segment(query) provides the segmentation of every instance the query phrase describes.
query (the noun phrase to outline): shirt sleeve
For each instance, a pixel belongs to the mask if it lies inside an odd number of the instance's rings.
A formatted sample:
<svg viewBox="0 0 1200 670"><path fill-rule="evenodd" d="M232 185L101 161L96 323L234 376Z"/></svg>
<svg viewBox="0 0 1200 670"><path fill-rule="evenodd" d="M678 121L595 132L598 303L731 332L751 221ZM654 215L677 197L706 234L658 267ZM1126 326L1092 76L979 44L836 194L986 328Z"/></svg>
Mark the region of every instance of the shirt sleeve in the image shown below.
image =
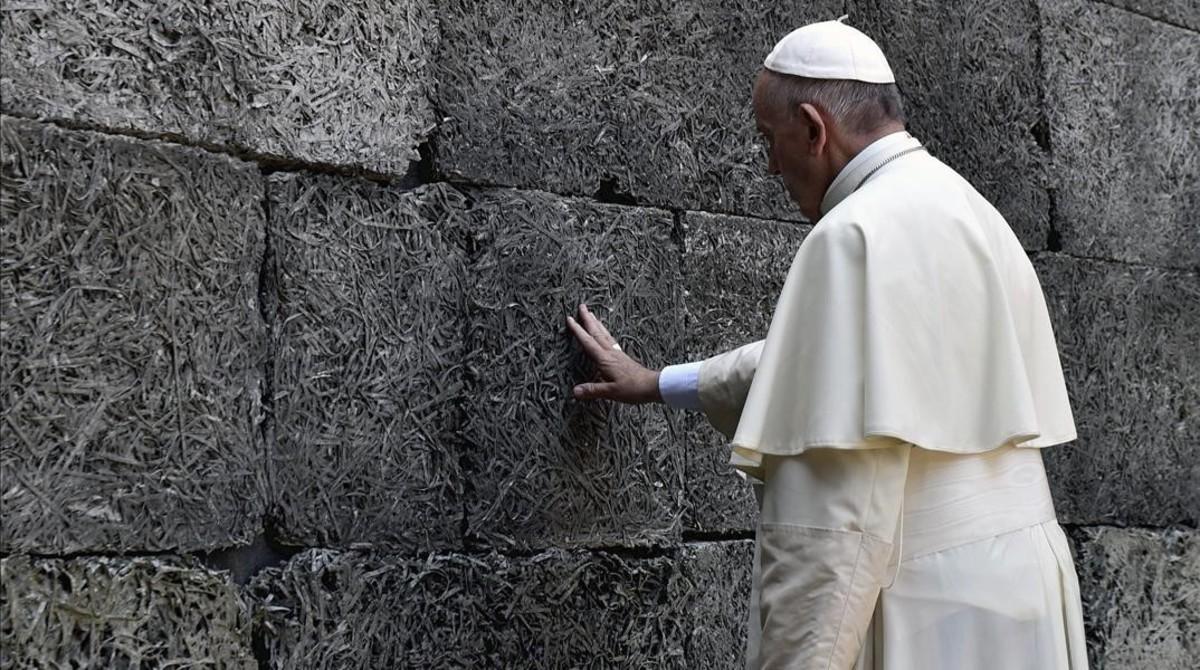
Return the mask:
<svg viewBox="0 0 1200 670"><path fill-rule="evenodd" d="M687 363L667 366L661 370L659 378L659 389L664 403L673 408L680 409L701 410L699 395L699 372L701 361Z"/></svg>
<svg viewBox="0 0 1200 670"><path fill-rule="evenodd" d="M764 340L760 340L742 346L736 349L704 359L698 373L698 395L701 408L709 422L714 428L728 439L732 439L756 371Z"/></svg>

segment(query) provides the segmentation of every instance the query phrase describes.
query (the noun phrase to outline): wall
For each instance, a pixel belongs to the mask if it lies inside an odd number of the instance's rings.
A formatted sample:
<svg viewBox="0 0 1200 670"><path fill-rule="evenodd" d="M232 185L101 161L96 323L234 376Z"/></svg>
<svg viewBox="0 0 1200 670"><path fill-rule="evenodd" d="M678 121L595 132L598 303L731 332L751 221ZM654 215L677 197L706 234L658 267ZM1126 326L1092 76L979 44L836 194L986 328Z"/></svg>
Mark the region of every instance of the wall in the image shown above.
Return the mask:
<svg viewBox="0 0 1200 670"><path fill-rule="evenodd" d="M568 389L591 371L562 321L581 300L595 307L631 355L656 366L704 357L763 336L790 257L809 230L769 176L748 108L750 80L768 47L794 26L847 13L888 52L910 106L911 130L1000 207L1036 264L1052 313L1081 439L1047 453L1059 514L1072 539L1083 591L1094 668L1188 668L1200 651L1200 390L1200 169L1200 34L1196 2L815 0L549 2L313 0L280 5L234 0L149 4L49 1L0 11L3 349L1 438L4 668L48 665L290 667L741 667L755 515L753 497L726 465L726 448L698 414L573 401Z"/></svg>

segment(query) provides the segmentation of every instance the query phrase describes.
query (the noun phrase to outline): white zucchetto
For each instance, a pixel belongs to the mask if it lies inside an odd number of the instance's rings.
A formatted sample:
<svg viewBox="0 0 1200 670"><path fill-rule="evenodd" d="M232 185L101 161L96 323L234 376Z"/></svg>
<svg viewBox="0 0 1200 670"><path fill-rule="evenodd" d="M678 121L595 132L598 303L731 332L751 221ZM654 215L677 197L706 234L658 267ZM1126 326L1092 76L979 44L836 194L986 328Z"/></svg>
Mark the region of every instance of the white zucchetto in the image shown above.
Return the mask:
<svg viewBox="0 0 1200 670"><path fill-rule="evenodd" d="M872 83L895 83L895 77L880 47L869 37L857 29L835 20L809 24L792 31L779 41L764 61L764 67L775 72L812 78L856 80Z"/></svg>

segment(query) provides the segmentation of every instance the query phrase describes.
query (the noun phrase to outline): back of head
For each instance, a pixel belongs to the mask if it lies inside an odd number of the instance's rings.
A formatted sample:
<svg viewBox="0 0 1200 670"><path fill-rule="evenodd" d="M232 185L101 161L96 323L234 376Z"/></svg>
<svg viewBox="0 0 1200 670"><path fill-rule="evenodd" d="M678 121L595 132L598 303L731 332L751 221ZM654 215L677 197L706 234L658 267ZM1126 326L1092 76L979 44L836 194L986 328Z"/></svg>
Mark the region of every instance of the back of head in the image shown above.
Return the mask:
<svg viewBox="0 0 1200 670"><path fill-rule="evenodd" d="M879 46L862 32L837 20L810 24L794 30L778 42L764 61L768 82L763 91L764 101L775 109L793 110L801 103L811 104L825 112L847 131L856 134L866 134L889 122L905 123L906 119L900 94L891 68Z"/></svg>
<svg viewBox="0 0 1200 670"><path fill-rule="evenodd" d="M763 90L763 102L779 110L793 110L802 103L811 104L825 112L847 131L856 134L864 135L890 122L905 124L906 118L900 93L895 83L878 84L846 79L817 79L768 71L769 82Z"/></svg>

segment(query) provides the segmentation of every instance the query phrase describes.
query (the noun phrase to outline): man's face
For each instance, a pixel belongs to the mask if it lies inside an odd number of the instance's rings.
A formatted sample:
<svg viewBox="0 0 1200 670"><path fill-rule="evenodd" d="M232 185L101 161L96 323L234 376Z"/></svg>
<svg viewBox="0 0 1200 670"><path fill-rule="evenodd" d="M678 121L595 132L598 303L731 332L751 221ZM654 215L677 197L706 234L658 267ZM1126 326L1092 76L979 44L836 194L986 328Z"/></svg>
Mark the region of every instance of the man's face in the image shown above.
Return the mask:
<svg viewBox="0 0 1200 670"><path fill-rule="evenodd" d="M767 144L768 158L768 172L773 175L779 175L790 197L798 206L804 216L814 223L820 216L820 204L830 180L824 154L826 144L823 127L814 127L810 119L799 110L779 109L766 94L772 84L770 72L764 70L759 73L754 85L753 102L757 128Z"/></svg>

